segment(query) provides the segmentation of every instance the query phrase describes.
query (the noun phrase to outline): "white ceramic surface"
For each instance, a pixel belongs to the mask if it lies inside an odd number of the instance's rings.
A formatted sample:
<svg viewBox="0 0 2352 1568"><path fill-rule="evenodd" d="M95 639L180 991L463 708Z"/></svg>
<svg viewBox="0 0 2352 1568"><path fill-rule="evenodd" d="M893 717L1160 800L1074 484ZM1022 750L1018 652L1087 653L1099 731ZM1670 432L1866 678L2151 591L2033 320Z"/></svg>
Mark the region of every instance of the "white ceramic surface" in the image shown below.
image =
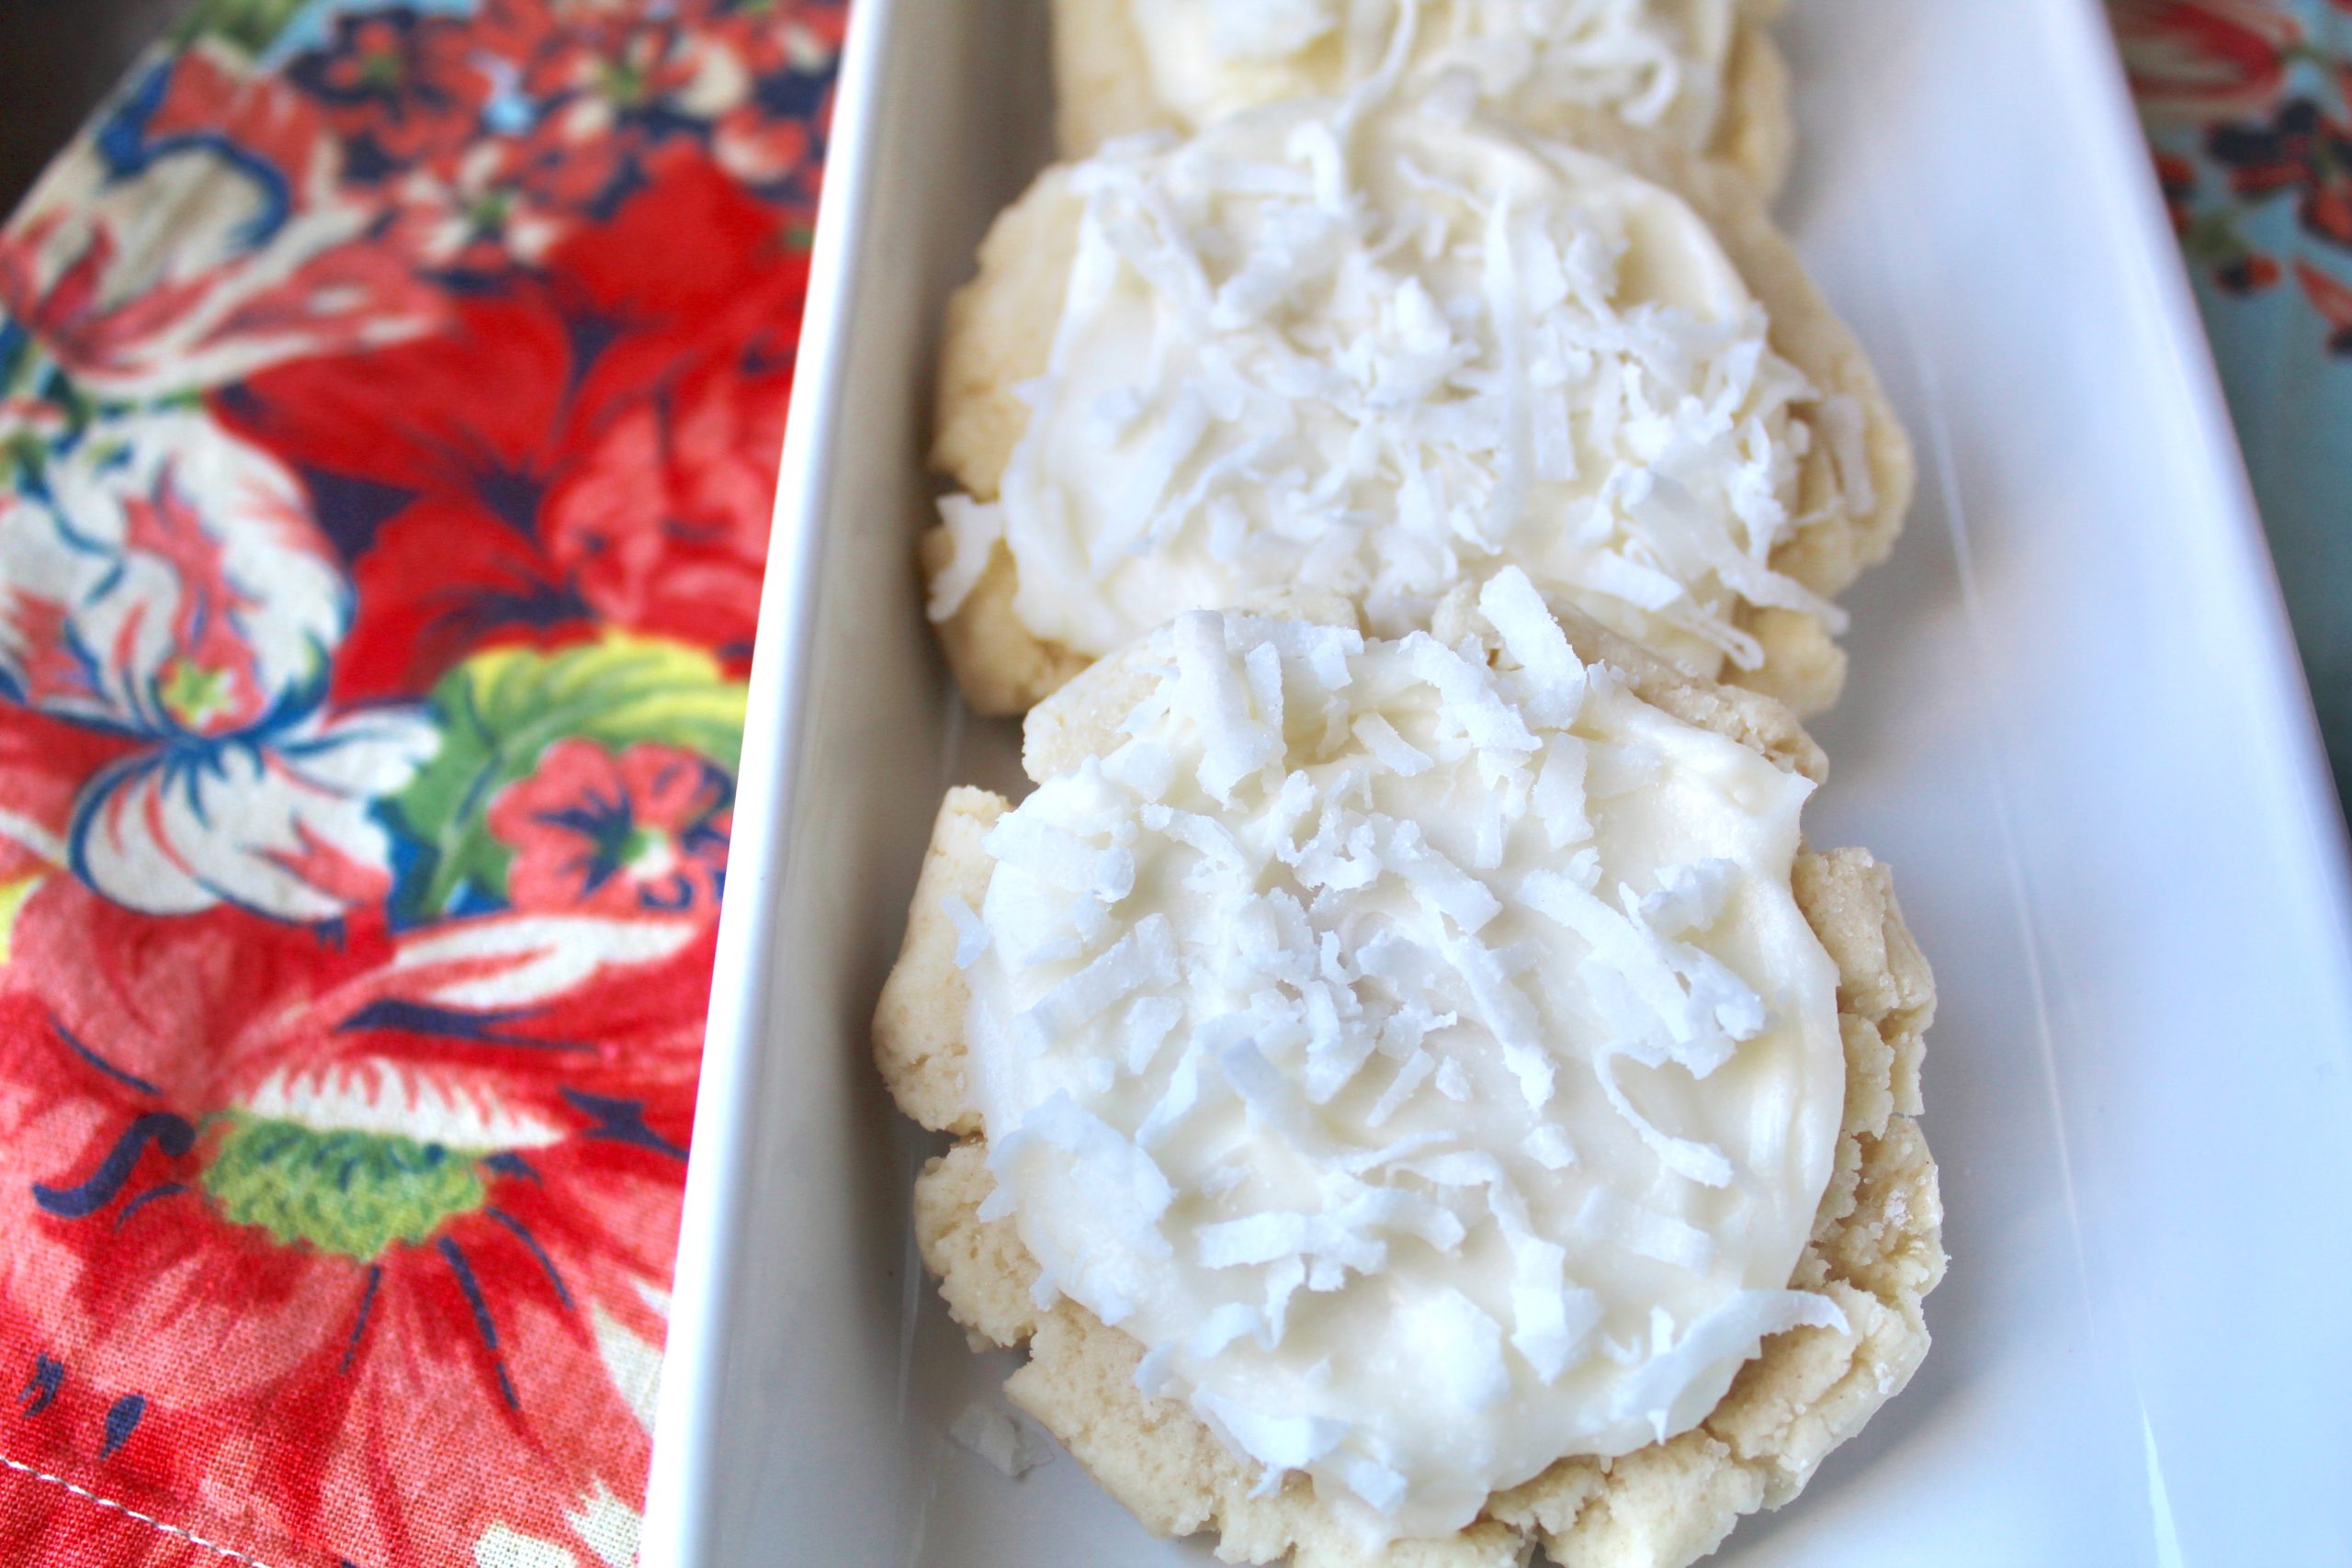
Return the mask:
<svg viewBox="0 0 2352 1568"><path fill-rule="evenodd" d="M1952 1273L1928 1307L1938 1343L1919 1378L1790 1510L1744 1526L1719 1561L1736 1564L2279 1568L2351 1562L2352 951L2343 840L2239 462L2096 0L1797 0L1784 28L1804 109L1805 152L1783 210L1828 292L1875 352L1923 450L1924 494L1896 558L1857 591L1850 695L1818 729L1838 767L1812 824L1817 843L1862 842L1895 864L1906 908L1942 979L1945 1010L1930 1042L1927 1125L1943 1165ZM969 1356L912 1260L905 1224L908 1180L924 1143L894 1118L866 1061L865 1027L943 786L1013 782L1010 730L960 720L921 621L909 553L929 489L920 464L938 309L986 221L1044 155L1043 37L1035 0L859 0L843 85L760 647L661 1411L644 1562L662 1568L1138 1568L1207 1561L1204 1549L1152 1543L1064 1457L1014 1483L944 1438L947 1423L1007 1369Z"/></svg>

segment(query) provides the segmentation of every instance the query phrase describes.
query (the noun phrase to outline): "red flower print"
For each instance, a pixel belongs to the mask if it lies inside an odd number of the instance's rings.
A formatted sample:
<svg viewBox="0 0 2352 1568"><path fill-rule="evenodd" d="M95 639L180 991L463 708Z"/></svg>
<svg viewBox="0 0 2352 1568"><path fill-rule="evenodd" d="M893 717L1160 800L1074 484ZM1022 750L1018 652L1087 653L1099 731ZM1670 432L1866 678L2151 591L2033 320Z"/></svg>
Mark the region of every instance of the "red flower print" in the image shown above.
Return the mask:
<svg viewBox="0 0 2352 1568"><path fill-rule="evenodd" d="M356 178L374 179L396 170L457 153L480 133L479 117L492 92L492 78L473 58L475 44L463 19L423 15L408 6L336 16L330 42L297 57L284 67L285 76L317 100L345 145L348 171Z"/></svg>
<svg viewBox="0 0 2352 1568"><path fill-rule="evenodd" d="M2244 297L2274 288L2283 276L2278 260L2268 254L2249 250L2235 259L2218 265L2214 274L2216 284L2224 293Z"/></svg>
<svg viewBox="0 0 2352 1568"><path fill-rule="evenodd" d="M648 1452L644 1382L660 1342L709 956L709 922L518 915L449 923L395 937L355 929L339 943L224 910L168 922L141 921L56 876L24 901L0 986L0 1202L11 1244L0 1282L0 1355L28 1394L10 1457L266 1560L312 1562L318 1542L359 1563L458 1561L496 1529L558 1543L594 1562L640 1503ZM8 1545L40 1522L0 1522L0 1557Z"/></svg>
<svg viewBox="0 0 2352 1568"><path fill-rule="evenodd" d="M173 410L101 419L45 465L44 496L0 502L0 691L54 713L144 735L215 738L257 728L322 685L326 660L348 614L342 578L296 478L265 451L235 439L198 411Z"/></svg>
<svg viewBox="0 0 2352 1568"><path fill-rule="evenodd" d="M506 787L491 805L487 818L492 833L514 849L507 894L517 909L559 909L609 913L714 911L721 895L729 825L730 783L723 770L694 752L653 743L632 744L616 757L595 742L573 739L550 746L533 774Z"/></svg>
<svg viewBox="0 0 2352 1568"><path fill-rule="evenodd" d="M739 666L747 658L808 261L776 215L698 154L670 164L607 223L554 246L541 278L458 304L449 330L373 355L308 361L259 376L215 402L219 417L294 464L311 482L318 518L353 562L358 613L334 671L337 701L421 695L460 656L490 642L571 640L585 635L594 614L710 648Z"/></svg>
<svg viewBox="0 0 2352 1568"><path fill-rule="evenodd" d="M152 1498L141 1517L74 1498L54 1482L0 1469L0 1560L27 1564L104 1564L107 1568L220 1568L228 1562L214 1546L164 1533L147 1520L160 1517L168 1524L179 1516L177 1497ZM107 1499L124 1506L138 1506L123 1498ZM95 1418L102 1425L105 1412L97 1412ZM55 1399L43 1415L57 1407Z"/></svg>
<svg viewBox="0 0 2352 1568"><path fill-rule="evenodd" d="M2232 123L2214 128L2206 137L2207 152L2229 171L2231 188L2241 197L2256 199L2289 191L2297 194L2297 217L2307 232L2327 243L2352 249L2352 127L2324 113L2312 100L2291 99L2267 123Z"/></svg>
<svg viewBox="0 0 2352 1568"><path fill-rule="evenodd" d="M583 235L551 257L548 269L568 314L598 321L613 340L594 364L595 385L581 400L582 412L593 415L610 406L615 394L645 389L681 367L714 354L733 354L769 366L789 359L807 288L808 263L804 233L788 219L750 194L708 159L681 147L659 166L659 177L592 237ZM648 268L646 254L662 254L669 265ZM680 235L693 235L694 244L681 247Z"/></svg>
<svg viewBox="0 0 2352 1568"><path fill-rule="evenodd" d="M2251 247L2238 227L2235 209L2226 206L2199 212L2196 204L2198 183L2196 164L2185 157L2158 149L2156 159L2159 180L2176 231L2191 264L2208 270L2222 291L2241 298L2275 286L2282 275L2276 258Z"/></svg>
<svg viewBox="0 0 2352 1568"><path fill-rule="evenodd" d="M0 701L0 890L26 874L62 867L67 863L75 801L88 779L134 752L140 744L133 739L57 718L11 702ZM7 894L0 891L0 908L6 905Z"/></svg>
<svg viewBox="0 0 2352 1568"><path fill-rule="evenodd" d="M2191 159L2159 148L2154 151L2159 185L2165 197L2168 213L2177 232L2186 232L2192 219L2191 204L2197 192L2196 166Z"/></svg>
<svg viewBox="0 0 2352 1568"><path fill-rule="evenodd" d="M441 673L475 648L492 642L587 636L588 608L556 578L534 536L538 499L561 457L577 356L563 317L538 286L520 287L508 298L461 302L449 331L372 356L309 361L251 379L216 405L221 420L293 463L312 486L316 516L352 564L356 612L332 671L331 700L338 704L424 695Z"/></svg>
<svg viewBox="0 0 2352 1568"><path fill-rule="evenodd" d="M720 165L747 185L763 186L777 185L801 172L811 152L813 137L810 126L799 118L775 116L765 105L755 101L741 105L725 114L713 129L712 150Z"/></svg>
<svg viewBox="0 0 2352 1568"><path fill-rule="evenodd" d="M719 118L712 130L711 150L722 165L744 182L814 210L818 161L811 152L830 123L833 62L842 43L847 14L842 5L805 0L685 0L681 12L687 25L724 41L755 78L747 100Z"/></svg>
<svg viewBox="0 0 2352 1568"><path fill-rule="evenodd" d="M699 643L739 663L748 657L754 631L792 368L756 369L732 355L691 368L663 395L622 405L550 490L544 510L544 532L549 555L585 600L608 620L636 631Z"/></svg>
<svg viewBox="0 0 2352 1568"><path fill-rule="evenodd" d="M0 396L0 448L17 442L45 445L69 434L73 422L71 412L48 400L26 395Z"/></svg>
<svg viewBox="0 0 2352 1568"><path fill-rule="evenodd" d="M560 0L479 0L470 28L475 39L485 54L510 67L519 67L533 58L560 24L557 12ZM597 6L599 0L573 0L582 9ZM631 4L635 0L612 0L619 4Z"/></svg>
<svg viewBox="0 0 2352 1568"><path fill-rule="evenodd" d="M646 12L621 9L570 13L524 66L520 86L528 96L553 103L589 103L597 106L605 125L667 117L708 121L741 100L751 74L744 62L717 37Z"/></svg>
<svg viewBox="0 0 2352 1568"><path fill-rule="evenodd" d="M91 391L124 400L161 398L232 381L262 367L305 355L355 352L424 332L437 317L441 302L397 253L375 242L392 212L341 183L333 138L323 133L316 107L273 76L252 77L199 46L138 78L96 134L81 137L42 178L16 219L0 230L0 312L16 318L55 361Z"/></svg>
<svg viewBox="0 0 2352 1568"><path fill-rule="evenodd" d="M2300 23L2272 0L2117 0L2110 9L2142 110L2157 119L2199 122L2267 115L2283 93L2287 71L2302 39Z"/></svg>
<svg viewBox="0 0 2352 1568"><path fill-rule="evenodd" d="M652 167L680 145L707 141L722 168L776 199L812 212L816 171L811 150L827 119L832 72L845 29L845 7L836 0L686 0L673 8L582 0L490 0L478 33L514 67L518 88L540 111L532 137L543 149L531 172L533 193L545 203L599 213L654 175Z"/></svg>
<svg viewBox="0 0 2352 1568"><path fill-rule="evenodd" d="M2328 344L2331 354L2352 357L2352 288L2306 262L2298 261L2295 265L2296 276L2311 304L2325 321L2330 330Z"/></svg>
<svg viewBox="0 0 2352 1568"><path fill-rule="evenodd" d="M323 194L340 175L334 141L321 134L322 120L315 106L272 73L255 72L233 51L199 44L138 81L107 128L116 136L137 136L141 146L118 150L140 163L184 141L226 145L283 176L297 202Z"/></svg>
<svg viewBox="0 0 2352 1568"><path fill-rule="evenodd" d="M581 211L562 199L559 191L567 177L565 150L542 135L521 138L485 135L440 165L413 172L400 184L402 215L397 243L430 269L489 274L514 265L538 266L557 242L578 226Z"/></svg>
<svg viewBox="0 0 2352 1568"><path fill-rule="evenodd" d="M564 153L543 164L542 177L560 175L561 187L549 186L546 195L602 213L650 177L648 163L677 141L691 143L711 124L748 99L753 82L745 62L723 39L635 6L582 6L558 8L529 55L519 62L518 89L540 107L537 134Z"/></svg>
<svg viewBox="0 0 2352 1568"><path fill-rule="evenodd" d="M845 39L847 7L839 0L683 0L678 11L685 25L725 40L756 76L766 77L786 71L812 75L828 73Z"/></svg>

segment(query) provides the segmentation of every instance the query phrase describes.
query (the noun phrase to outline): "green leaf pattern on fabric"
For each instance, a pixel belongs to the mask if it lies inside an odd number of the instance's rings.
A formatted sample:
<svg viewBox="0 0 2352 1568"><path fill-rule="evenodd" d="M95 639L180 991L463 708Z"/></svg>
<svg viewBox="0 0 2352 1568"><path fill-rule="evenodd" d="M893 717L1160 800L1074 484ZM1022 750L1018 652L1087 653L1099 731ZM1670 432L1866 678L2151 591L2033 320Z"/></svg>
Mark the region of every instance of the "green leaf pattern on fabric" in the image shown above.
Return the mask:
<svg viewBox="0 0 2352 1568"><path fill-rule="evenodd" d="M184 43L207 37L232 42L250 55L260 55L275 41L309 0L200 0L183 23L178 36Z"/></svg>
<svg viewBox="0 0 2352 1568"><path fill-rule="evenodd" d="M731 773L741 750L747 696L743 682L727 679L711 656L684 645L614 634L594 644L557 651L506 648L475 654L438 682L430 699L444 739L440 752L387 807L423 852L396 897L399 912L410 919L450 913L481 900L503 898L511 849L490 833L485 816L500 791L530 773L548 747L568 738L592 740L616 752L634 742L654 742L694 751Z"/></svg>

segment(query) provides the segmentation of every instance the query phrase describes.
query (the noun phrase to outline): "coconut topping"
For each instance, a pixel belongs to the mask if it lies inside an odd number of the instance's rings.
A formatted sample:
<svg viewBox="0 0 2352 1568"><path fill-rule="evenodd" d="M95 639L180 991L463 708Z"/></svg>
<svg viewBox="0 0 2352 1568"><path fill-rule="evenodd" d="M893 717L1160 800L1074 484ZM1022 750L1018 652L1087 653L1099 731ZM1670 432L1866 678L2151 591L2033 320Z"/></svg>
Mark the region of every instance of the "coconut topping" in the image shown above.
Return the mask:
<svg viewBox="0 0 2352 1568"><path fill-rule="evenodd" d="M1523 573L1506 568L1482 592L1483 634L1458 646L1204 612L1187 613L1132 653L1158 675L1108 754L1045 782L985 840L995 868L957 953L971 988L972 1081L999 1185L984 1213L1012 1218L1037 1265L1040 1305L1066 1294L1142 1342L1144 1392L1184 1401L1272 1486L1301 1470L1372 1538L1445 1534L1563 1455L1626 1453L1702 1420L1765 1334L1840 1321L1832 1303L1787 1290L1829 1175L1844 1093L1833 966L1795 905L1790 879L1809 783L1636 699L1613 671L1580 661Z"/></svg>
<svg viewBox="0 0 2352 1568"><path fill-rule="evenodd" d="M1300 584L1355 598L1376 633L1401 636L1452 586L1514 564L1571 592L1596 617L1704 674L1760 664L1763 650L1741 623L1742 604L1810 611L1838 627L1838 612L1770 564L1793 533L1850 504L1850 491L1801 482L1826 401L1770 346L1766 316L1702 220L1678 197L1588 155L1419 107L1363 99L1260 109L1177 145L1145 137L1113 144L1070 177L1083 208L1071 277L1045 377L1024 389L1032 410L993 507L951 497L944 513L956 547L932 596L935 618L955 613L1001 540L1019 567L1014 613L1037 637L1099 657L1188 609L1225 606ZM1826 422L1822 460L1832 474L1860 475L1859 412ZM1563 655L1525 645L1511 651L1560 675ZM1217 700L1237 705L1254 677L1237 668ZM1831 498L1800 512L1801 492ZM1236 750L1220 766L1255 766Z"/></svg>
<svg viewBox="0 0 2352 1568"><path fill-rule="evenodd" d="M1408 77L1417 83L1460 82L1508 116L1537 124L1570 107L1605 111L1699 153L1712 143L1721 117L1736 0L1125 0L1143 44L1156 94L1184 123L1197 127L1238 110L1287 98L1343 92L1377 75L1401 30L1409 38Z"/></svg>

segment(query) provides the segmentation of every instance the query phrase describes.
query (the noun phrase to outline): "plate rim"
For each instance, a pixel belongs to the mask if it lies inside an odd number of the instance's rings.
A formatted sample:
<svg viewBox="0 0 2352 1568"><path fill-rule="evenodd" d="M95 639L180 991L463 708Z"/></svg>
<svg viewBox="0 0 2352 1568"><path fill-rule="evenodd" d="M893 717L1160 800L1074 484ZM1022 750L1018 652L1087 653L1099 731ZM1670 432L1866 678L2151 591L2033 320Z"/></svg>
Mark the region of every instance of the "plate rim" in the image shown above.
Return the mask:
<svg viewBox="0 0 2352 1568"><path fill-rule="evenodd" d="M883 85L903 28L900 0L854 0L845 37L795 387L790 401L752 669L729 872L719 927L672 1291L639 1559L646 1566L713 1562L708 1504L732 1325L726 1312L752 1083L762 1069L769 995L764 959L775 941L807 744L827 514L849 375L884 141ZM2312 977L2333 993L2339 1017L2352 1017L2352 848L2241 444L2181 253L2166 217L2120 53L2100 0L2075 0L2044 15L2049 26L2066 31L2063 68L2084 74L2085 107L2096 109L2097 144L2079 147L2088 190L2123 209L2164 355L2177 366L2199 468L2226 502L2207 525L2226 546L2227 574L2205 589L2230 597L2259 641L2246 651L2260 685L2245 695L2280 765L2268 771L2301 857L2283 869L2304 881L2292 912L2324 925L2323 947L2338 956L2329 975Z"/></svg>

